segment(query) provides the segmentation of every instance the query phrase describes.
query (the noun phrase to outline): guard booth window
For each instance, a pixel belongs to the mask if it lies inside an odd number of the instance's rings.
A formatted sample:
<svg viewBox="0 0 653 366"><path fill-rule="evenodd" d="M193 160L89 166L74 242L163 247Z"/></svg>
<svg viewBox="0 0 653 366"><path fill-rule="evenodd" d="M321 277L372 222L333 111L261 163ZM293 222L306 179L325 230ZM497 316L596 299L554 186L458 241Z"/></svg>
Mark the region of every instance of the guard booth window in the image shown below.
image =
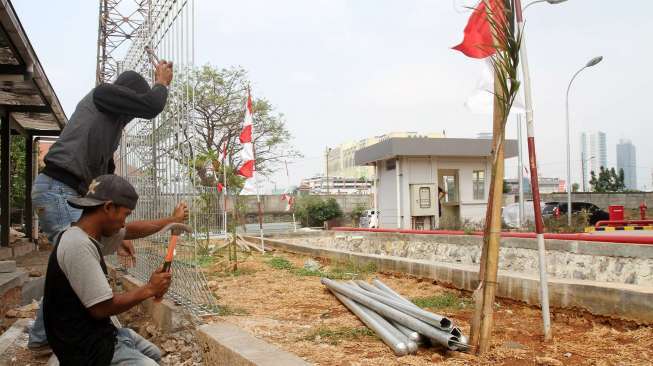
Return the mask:
<svg viewBox="0 0 653 366"><path fill-rule="evenodd" d="M431 206L431 192L429 187L421 187L419 190L419 200L420 208L430 208Z"/></svg>
<svg viewBox="0 0 653 366"><path fill-rule="evenodd" d="M485 195L484 188L485 186L484 171L473 171L473 200L481 200L485 199Z"/></svg>

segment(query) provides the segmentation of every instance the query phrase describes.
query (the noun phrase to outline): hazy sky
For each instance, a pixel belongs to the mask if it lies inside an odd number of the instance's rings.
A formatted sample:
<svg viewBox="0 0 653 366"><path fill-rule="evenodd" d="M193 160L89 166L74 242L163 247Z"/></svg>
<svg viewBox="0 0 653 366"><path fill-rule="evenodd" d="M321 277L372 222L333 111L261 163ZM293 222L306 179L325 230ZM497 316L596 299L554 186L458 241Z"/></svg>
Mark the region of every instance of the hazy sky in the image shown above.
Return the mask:
<svg viewBox="0 0 653 366"><path fill-rule="evenodd" d="M196 45L197 64L210 63L219 67L240 65L249 70L254 94L268 99L284 114L296 146L306 157L289 165L293 185L303 177L324 171L323 152L326 146L392 131L445 131L448 137L474 137L478 132L491 130L491 117L472 114L463 104L477 84L482 64L450 49L460 41L469 14L465 7L475 1L447 0L195 0L198 11ZM580 183L580 131L599 130L607 133L608 165L616 165L616 144L621 137L631 139L637 148L638 186L650 190L653 165L653 118L650 111L653 81L650 65L653 58L653 29L649 26L653 3L649 0L570 0L560 5L537 4L527 10L525 18L534 100L538 160L542 176L565 177L565 91L572 74L593 56L604 55L603 63L583 72L574 83L570 100L572 135L572 180ZM97 0L13 0L14 6L66 111L70 115L79 99L92 87L94 82L97 29ZM516 158L508 161L507 176L516 175ZM283 173L274 178L280 187L287 183ZM510 121L508 136L515 137L515 123Z"/></svg>

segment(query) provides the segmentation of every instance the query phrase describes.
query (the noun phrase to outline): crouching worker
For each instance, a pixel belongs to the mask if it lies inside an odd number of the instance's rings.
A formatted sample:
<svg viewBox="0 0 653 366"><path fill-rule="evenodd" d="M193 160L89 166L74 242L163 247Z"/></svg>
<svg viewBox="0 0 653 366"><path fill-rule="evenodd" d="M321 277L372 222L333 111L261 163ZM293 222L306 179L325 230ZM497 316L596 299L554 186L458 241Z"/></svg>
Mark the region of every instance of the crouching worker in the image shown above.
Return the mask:
<svg viewBox="0 0 653 366"><path fill-rule="evenodd" d="M109 317L124 312L149 298L162 297L167 291L171 282L171 274L160 269L153 273L146 285L128 292L114 293L106 277L107 272L99 241L101 237L110 237L118 233L125 225L125 220L136 206L138 195L131 184L119 176L103 175L94 180L85 196L67 198L71 206L84 210L79 220L55 238L55 246L49 259L45 282L44 297L44 318L47 340L62 366L71 365L157 365L162 354L159 349L129 328L116 328Z"/></svg>

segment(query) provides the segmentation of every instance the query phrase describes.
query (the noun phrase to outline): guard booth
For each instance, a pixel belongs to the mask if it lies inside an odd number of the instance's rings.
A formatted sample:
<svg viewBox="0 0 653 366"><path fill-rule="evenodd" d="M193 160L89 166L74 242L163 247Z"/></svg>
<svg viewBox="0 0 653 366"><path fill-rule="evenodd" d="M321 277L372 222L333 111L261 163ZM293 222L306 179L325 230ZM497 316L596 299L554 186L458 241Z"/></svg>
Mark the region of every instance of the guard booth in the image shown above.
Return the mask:
<svg viewBox="0 0 653 366"><path fill-rule="evenodd" d="M360 165L369 165L375 167L374 194L374 209L379 211L379 228L396 229L429 230L459 225L465 221L481 223L484 219L490 183L491 169L491 140L485 139L430 138L422 137L407 137L405 138L391 138L359 150L355 154L355 164ZM517 156L517 140L506 140L505 159Z"/></svg>
<svg viewBox="0 0 653 366"><path fill-rule="evenodd" d="M25 169L19 174L24 176L24 207L22 207L22 217L14 215L14 223L23 225L26 236L36 239L33 223L33 210L31 204L31 188L37 164L33 147L38 136L58 136L67 121L63 109L10 2L4 0L0 5L0 213L0 246L9 246L9 240L12 212L21 212L11 207L11 179L10 148L12 137L23 136L25 145Z"/></svg>

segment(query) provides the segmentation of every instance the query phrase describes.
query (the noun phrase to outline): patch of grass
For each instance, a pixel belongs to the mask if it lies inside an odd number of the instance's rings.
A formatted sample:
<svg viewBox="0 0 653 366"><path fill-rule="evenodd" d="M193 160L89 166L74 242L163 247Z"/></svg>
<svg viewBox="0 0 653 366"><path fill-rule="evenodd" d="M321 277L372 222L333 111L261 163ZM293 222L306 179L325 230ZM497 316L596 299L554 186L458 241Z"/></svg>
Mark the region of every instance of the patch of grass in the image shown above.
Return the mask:
<svg viewBox="0 0 653 366"><path fill-rule="evenodd" d="M197 257L197 264L201 267L206 267L214 263L215 259L213 256L209 255L202 255Z"/></svg>
<svg viewBox="0 0 653 366"><path fill-rule="evenodd" d="M237 270L233 271L218 272L214 274L217 277L236 277L246 275L250 275L256 272L256 270L248 268L238 268Z"/></svg>
<svg viewBox="0 0 653 366"><path fill-rule="evenodd" d="M334 280L347 280L365 278L367 275L376 271L376 267L373 263L363 266L350 262L346 263L338 263L326 270L311 270L304 268L293 269L293 273L299 276L325 277Z"/></svg>
<svg viewBox="0 0 653 366"><path fill-rule="evenodd" d="M217 313L222 316L227 316L234 315L236 316L249 315L249 312L245 309L237 307L233 307L228 305L218 305Z"/></svg>
<svg viewBox="0 0 653 366"><path fill-rule="evenodd" d="M325 342L332 345L336 345L345 340L357 340L370 337L376 337L373 331L366 327L346 327L332 328L320 327L301 339L318 343L321 342Z"/></svg>
<svg viewBox="0 0 653 366"><path fill-rule="evenodd" d="M447 293L432 296L428 297L421 297L410 299L413 303L421 308L438 309L460 309L468 307L472 304L471 300L466 298L461 298L452 293L447 292Z"/></svg>
<svg viewBox="0 0 653 366"><path fill-rule="evenodd" d="M271 267L275 269L284 270L288 270L293 269L293 267L292 263L285 258L281 257L274 257L267 261L267 264Z"/></svg>

